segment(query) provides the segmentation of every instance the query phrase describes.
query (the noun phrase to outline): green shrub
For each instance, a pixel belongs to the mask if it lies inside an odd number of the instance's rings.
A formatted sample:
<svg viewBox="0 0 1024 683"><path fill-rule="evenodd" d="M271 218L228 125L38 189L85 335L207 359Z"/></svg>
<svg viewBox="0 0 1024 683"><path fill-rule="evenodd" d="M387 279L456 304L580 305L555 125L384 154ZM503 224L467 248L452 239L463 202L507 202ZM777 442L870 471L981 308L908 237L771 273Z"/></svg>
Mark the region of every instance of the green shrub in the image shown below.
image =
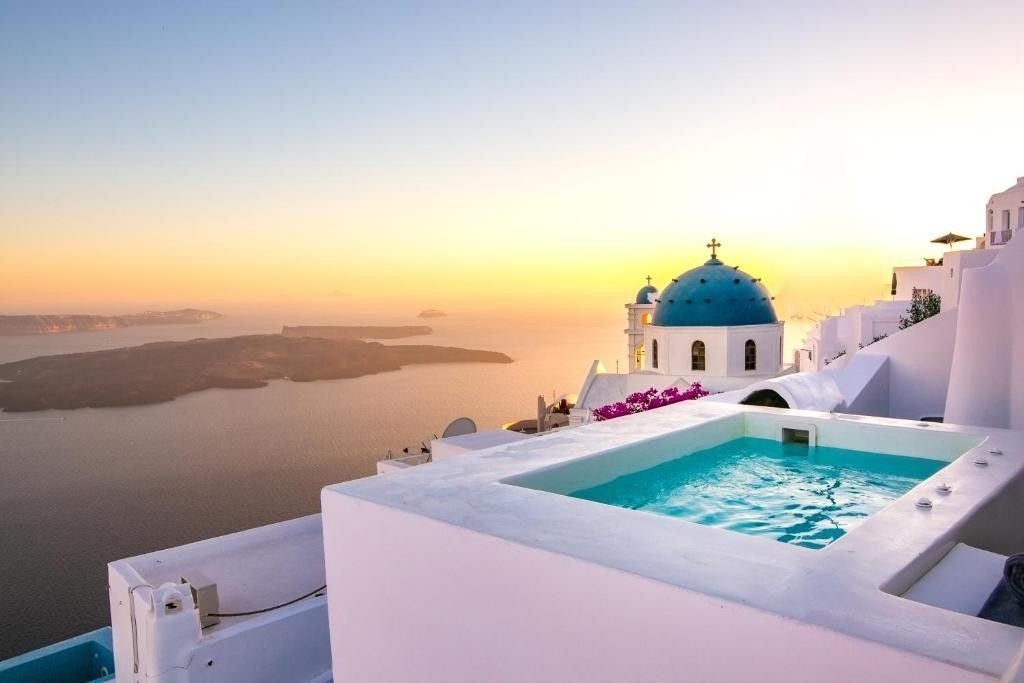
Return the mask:
<svg viewBox="0 0 1024 683"><path fill-rule="evenodd" d="M915 324L933 316L940 312L941 304L941 297L929 289L924 289L914 288L912 292L912 302L907 312L908 316L900 316L899 329L905 329Z"/></svg>

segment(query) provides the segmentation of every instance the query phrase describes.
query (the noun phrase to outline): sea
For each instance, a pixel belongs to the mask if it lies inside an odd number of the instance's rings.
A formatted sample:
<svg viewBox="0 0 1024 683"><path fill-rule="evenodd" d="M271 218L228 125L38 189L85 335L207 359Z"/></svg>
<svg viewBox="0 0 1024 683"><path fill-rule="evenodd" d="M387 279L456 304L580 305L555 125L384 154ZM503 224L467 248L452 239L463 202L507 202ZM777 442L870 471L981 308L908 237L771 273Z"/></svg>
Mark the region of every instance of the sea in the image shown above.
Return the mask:
<svg viewBox="0 0 1024 683"><path fill-rule="evenodd" d="M442 364L409 366L397 371L350 379L295 383L280 379L261 389L201 391L159 405L0 414L0 660L110 623L105 581L107 562L318 512L320 491L323 486L375 474L375 464L389 452L417 451L456 417L471 417L481 429L497 428L508 422L535 417L538 394L548 401L578 391L594 359L601 359L610 371L625 364L624 319L599 322L509 319L454 315L430 320L329 320L232 316L195 325L144 327L55 335L0 338L0 363L37 356L131 346L151 342L280 332L282 324L429 324L433 334L383 342L443 345L501 351L514 358L512 364ZM797 347L801 335L787 325L787 350Z"/></svg>

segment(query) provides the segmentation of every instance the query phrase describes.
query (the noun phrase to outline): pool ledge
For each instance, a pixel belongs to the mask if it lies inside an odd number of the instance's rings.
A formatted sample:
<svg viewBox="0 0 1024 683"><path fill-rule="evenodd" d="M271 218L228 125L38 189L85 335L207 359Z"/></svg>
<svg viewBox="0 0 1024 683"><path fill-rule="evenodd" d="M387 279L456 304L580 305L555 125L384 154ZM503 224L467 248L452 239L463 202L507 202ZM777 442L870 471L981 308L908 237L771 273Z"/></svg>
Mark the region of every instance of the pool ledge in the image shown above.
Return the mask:
<svg viewBox="0 0 1024 683"><path fill-rule="evenodd" d="M393 476L369 478L325 488L322 495L329 582L333 558L359 553L346 539L347 524L337 520L368 503L550 553L566 556L713 598L721 604L734 603L957 667L962 675L979 674L979 681L1002 675L1021 647L1023 630L912 602L898 597L960 541L999 543L997 529L986 529L981 521L992 515L993 500L1010 485L1019 486L1024 468L1024 436L1017 432L866 417L850 417L695 401L564 431L409 470ZM717 442L748 434L751 427L793 422L816 425L819 439L840 433L843 447L894 452L922 447L952 462L824 549L812 550L757 537L502 483L528 473L676 433ZM935 493L939 479L953 488L948 496ZM924 495L933 501L931 509L923 510L914 505ZM980 467L972 461L984 456L989 465Z"/></svg>

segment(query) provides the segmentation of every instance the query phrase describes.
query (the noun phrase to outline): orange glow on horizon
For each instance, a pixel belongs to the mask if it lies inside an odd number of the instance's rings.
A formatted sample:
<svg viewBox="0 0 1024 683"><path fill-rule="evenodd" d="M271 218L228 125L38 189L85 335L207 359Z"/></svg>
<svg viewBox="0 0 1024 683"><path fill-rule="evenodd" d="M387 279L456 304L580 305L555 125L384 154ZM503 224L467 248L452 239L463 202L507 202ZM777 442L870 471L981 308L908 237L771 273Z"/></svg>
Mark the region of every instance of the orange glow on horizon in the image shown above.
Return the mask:
<svg viewBox="0 0 1024 683"><path fill-rule="evenodd" d="M726 6L658 13L623 12L651 60L608 49L610 37L621 38L619 19L588 27L570 23L581 50L568 52L557 32L546 37L550 63L511 53L509 65L474 66L475 42L428 73L440 80L418 80L423 55L398 55L388 71L352 70L348 53L329 53L318 69L256 69L224 52L215 28L179 21L175 40L195 40L223 80L209 81L174 58L149 67L122 59L116 35L102 45L83 33L65 46L67 66L81 66L67 91L32 86L56 77L45 59L12 96L15 135L0 143L0 312L117 312L183 306L365 311L436 308L516 315L617 316L651 273L657 286L707 259L707 240L718 237L723 261L764 279L783 318L885 297L891 268L942 254L927 240L944 233L981 234L985 200L1023 175L1024 143L1018 134L1024 94L1013 79L1022 66L1016 24L966 6L943 7L922 17L911 8L842 6L758 9L758 21L740 24ZM104 71L82 57L100 50L125 78L86 101L87 84L107 83ZM685 41L695 11L733 43ZM195 118L163 115L171 94L197 106ZM145 76L155 82L134 100L127 93ZM262 80L273 76L283 95L267 96ZM237 47L257 49L264 43L244 33ZM310 24L306 28L336 31L347 23ZM513 38L497 22L494 40ZM261 87L230 89L236 78ZM286 55L304 67L302 50Z"/></svg>

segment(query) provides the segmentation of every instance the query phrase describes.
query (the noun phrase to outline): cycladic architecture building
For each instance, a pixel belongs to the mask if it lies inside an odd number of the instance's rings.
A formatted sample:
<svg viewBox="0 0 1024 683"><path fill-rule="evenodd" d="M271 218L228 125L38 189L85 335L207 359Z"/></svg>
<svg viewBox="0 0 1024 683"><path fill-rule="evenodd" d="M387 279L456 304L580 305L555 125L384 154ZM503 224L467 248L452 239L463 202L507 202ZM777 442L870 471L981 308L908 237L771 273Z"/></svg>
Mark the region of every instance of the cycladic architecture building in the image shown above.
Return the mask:
<svg viewBox="0 0 1024 683"><path fill-rule="evenodd" d="M708 246L712 249L711 258L702 265L687 271L673 279L656 299L651 323L644 327L644 354L649 361L648 372L678 377L691 383L698 382L714 391L743 387L756 379L777 375L782 366L783 323L778 320L772 304L772 297L760 280L717 258L718 241L714 239Z"/></svg>
<svg viewBox="0 0 1024 683"><path fill-rule="evenodd" d="M684 388L694 383L714 392L734 390L778 375L783 369L783 322L778 320L771 295L760 279L718 259L719 240L713 239L707 246L711 251L710 258L704 263L677 276L659 293L649 277L632 302L626 304L628 370L627 374L609 373L596 361L580 393L570 424L586 423L593 408L622 400L632 392L675 385Z"/></svg>
<svg viewBox="0 0 1024 683"><path fill-rule="evenodd" d="M1024 231L1024 177L1018 177L1015 185L1002 192L991 196L986 206L986 228L983 247L996 248L1006 245L1016 232Z"/></svg>
<svg viewBox="0 0 1024 683"><path fill-rule="evenodd" d="M984 237L978 239L979 248L948 252L931 265L893 269L893 301L851 308L818 324L798 354L799 373L749 386L749 392L731 392L709 398L715 401L748 401L752 392L772 394L772 405L859 414L1007 428L1024 428L1024 310L1017 294L1024 286L1024 244L1012 240L1013 226L1006 228L1006 216L1024 216L1024 177L1017 185L990 198L985 215L997 217L1000 234L994 236L989 223ZM906 316L913 290L926 290L941 296L941 310L937 315L899 330L899 316Z"/></svg>
<svg viewBox="0 0 1024 683"><path fill-rule="evenodd" d="M1015 185L1002 192L992 195L985 206L985 233L975 238L975 249L949 250L939 258L925 259L926 266L900 266L892 268L890 301L879 300L870 305L848 307L835 316L828 316L809 332L794 362L800 371L821 371L836 358L854 352L896 332L899 328L900 317L906 315L915 290L932 292L940 298L942 312L959 306L965 272L991 264L1002 248L1008 244L1015 233L1024 229L1024 177L1019 177ZM967 241L966 237L954 236L958 240Z"/></svg>
<svg viewBox="0 0 1024 683"><path fill-rule="evenodd" d="M627 336L627 357L630 361L630 372L643 372L645 365L645 344L644 333L645 327L651 323L656 305L658 289L651 284L652 277L646 276L647 284L638 291L634 302L625 304L627 312L627 328L625 332Z"/></svg>

